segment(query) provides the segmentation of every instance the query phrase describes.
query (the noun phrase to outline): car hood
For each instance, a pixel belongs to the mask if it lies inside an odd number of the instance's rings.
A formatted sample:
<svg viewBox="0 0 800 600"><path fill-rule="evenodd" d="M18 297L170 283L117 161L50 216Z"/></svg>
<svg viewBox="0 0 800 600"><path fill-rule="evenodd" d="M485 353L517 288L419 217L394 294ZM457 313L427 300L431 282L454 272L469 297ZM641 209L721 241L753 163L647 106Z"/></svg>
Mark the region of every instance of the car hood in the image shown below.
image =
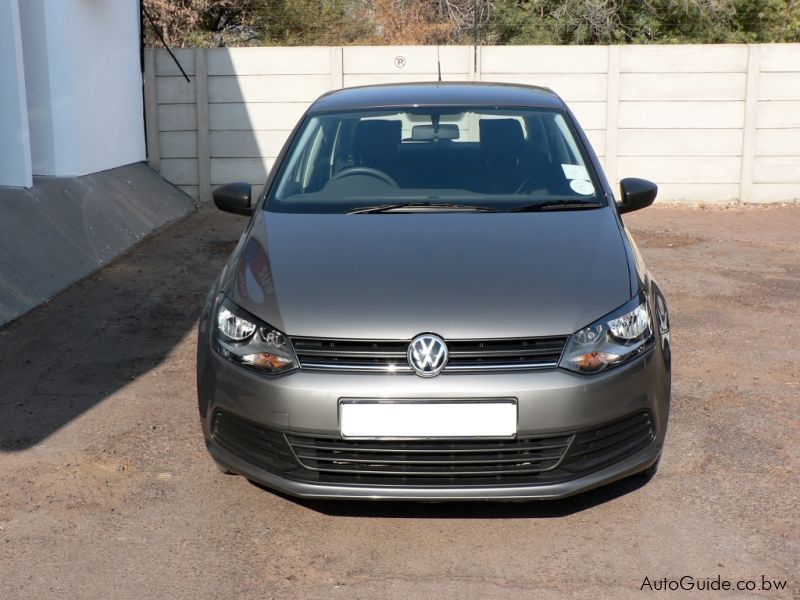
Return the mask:
<svg viewBox="0 0 800 600"><path fill-rule="evenodd" d="M237 304L291 336L405 340L427 331L452 339L528 337L570 334L623 304L633 295L625 248L617 221L608 209L531 213L297 214L261 212L255 217L239 257L232 293Z"/></svg>

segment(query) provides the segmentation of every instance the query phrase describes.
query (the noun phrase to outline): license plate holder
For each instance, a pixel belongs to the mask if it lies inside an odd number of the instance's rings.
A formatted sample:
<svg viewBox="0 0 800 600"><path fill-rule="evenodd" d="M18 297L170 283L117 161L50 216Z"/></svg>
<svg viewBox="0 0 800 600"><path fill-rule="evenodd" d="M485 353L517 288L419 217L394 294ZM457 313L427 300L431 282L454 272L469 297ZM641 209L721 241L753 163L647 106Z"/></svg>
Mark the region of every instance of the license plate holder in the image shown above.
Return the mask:
<svg viewBox="0 0 800 600"><path fill-rule="evenodd" d="M390 439L467 438L513 438L517 432L517 402L515 398L500 398L502 399L438 400L385 400L341 399L339 405L340 434L346 438Z"/></svg>

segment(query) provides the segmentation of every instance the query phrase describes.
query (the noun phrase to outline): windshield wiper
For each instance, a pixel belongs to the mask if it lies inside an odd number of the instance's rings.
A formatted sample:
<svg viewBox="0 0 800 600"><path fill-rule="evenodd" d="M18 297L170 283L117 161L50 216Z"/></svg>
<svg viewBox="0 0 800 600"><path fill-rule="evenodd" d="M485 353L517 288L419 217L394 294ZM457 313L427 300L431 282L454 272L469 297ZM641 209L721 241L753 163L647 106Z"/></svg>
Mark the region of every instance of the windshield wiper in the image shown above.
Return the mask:
<svg viewBox="0 0 800 600"><path fill-rule="evenodd" d="M391 212L389 211L408 209L412 212L416 209L423 211L438 211L490 212L495 210L489 207L464 204L442 203L406 202L404 203L397 203L371 206L354 209L347 212L347 214L363 214Z"/></svg>
<svg viewBox="0 0 800 600"><path fill-rule="evenodd" d="M553 200L516 206L505 210L501 212L530 212L554 210L575 210L601 208L602 204L595 202L560 200Z"/></svg>

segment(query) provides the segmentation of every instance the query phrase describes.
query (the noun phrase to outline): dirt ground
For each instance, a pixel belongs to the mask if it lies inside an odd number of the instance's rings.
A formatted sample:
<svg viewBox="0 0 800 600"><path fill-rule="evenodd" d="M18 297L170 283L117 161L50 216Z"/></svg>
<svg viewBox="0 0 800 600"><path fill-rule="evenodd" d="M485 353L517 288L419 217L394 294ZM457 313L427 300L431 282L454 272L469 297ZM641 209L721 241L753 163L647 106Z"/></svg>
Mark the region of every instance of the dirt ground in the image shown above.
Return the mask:
<svg viewBox="0 0 800 600"><path fill-rule="evenodd" d="M800 401L800 315L800 206L716 208L656 207L626 217L649 266L667 295L672 313L674 356L673 408L661 469L646 486L627 481L565 501L516 504L299 503L217 471L206 454L197 419L194 378L195 322L205 292L246 221L207 208L147 240L123 258L0 331L0 598L17 598L482 598L636 598L644 582L685 577L757 581L757 590L706 595L735 598L800 598ZM760 590L762 578L789 581L783 592Z"/></svg>

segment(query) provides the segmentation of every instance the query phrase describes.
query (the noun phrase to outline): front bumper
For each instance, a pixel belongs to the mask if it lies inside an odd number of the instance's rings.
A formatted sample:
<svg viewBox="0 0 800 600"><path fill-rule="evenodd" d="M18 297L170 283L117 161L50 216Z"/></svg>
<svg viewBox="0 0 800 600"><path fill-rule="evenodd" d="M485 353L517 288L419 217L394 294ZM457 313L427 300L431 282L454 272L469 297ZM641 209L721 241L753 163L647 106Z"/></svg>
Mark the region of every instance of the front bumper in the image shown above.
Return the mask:
<svg viewBox="0 0 800 600"><path fill-rule="evenodd" d="M300 370L280 377L264 377L227 362L201 340L198 351L198 388L203 428L209 452L218 464L247 478L290 495L309 498L342 498L427 500L550 499L566 497L641 472L659 459L666 431L670 396L670 372L658 346L627 365L590 377L557 370L480 374L446 374L428 380L409 375L325 373ZM516 398L518 403L518 436L555 436L595 430L638 414L647 414L651 429L650 437L627 452L566 477L497 478L491 481L454 477L447 481L418 478L377 480L373 478L323 480L288 450L273 467L254 459L247 452L234 452L229 444L221 444L214 434L214 417L220 412L257 425L280 439L296 435L336 440L339 436L339 398L453 399Z"/></svg>
<svg viewBox="0 0 800 600"><path fill-rule="evenodd" d="M207 440L207 447L214 460L225 469L240 474L253 481L286 494L301 498L322 499L407 500L425 501L440 500L464 501L477 500L527 500L560 499L593 489L643 471L659 459L661 448L654 443L621 461L579 479L559 483L527 486L522 485L424 487L418 486L382 486L331 484L323 484L294 480L258 468Z"/></svg>

